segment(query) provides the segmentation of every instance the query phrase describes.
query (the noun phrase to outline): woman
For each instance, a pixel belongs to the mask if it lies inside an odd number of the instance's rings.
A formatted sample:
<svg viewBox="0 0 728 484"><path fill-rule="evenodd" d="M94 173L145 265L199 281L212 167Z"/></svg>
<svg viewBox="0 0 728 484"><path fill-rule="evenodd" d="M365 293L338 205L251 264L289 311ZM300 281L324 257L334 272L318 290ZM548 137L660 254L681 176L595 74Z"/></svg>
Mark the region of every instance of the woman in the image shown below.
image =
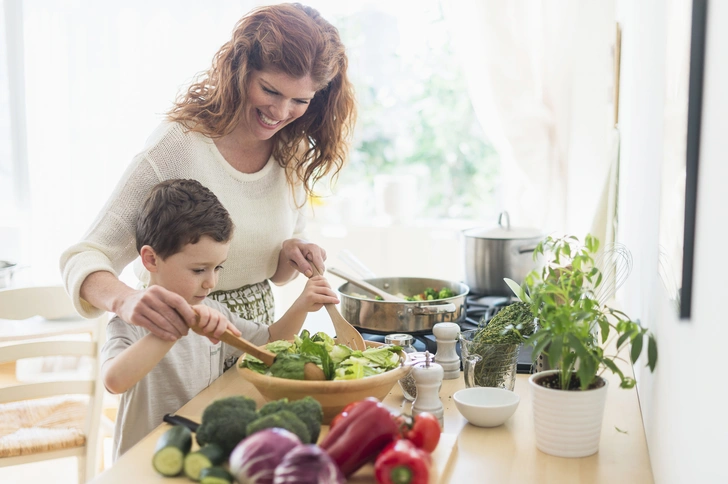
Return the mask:
<svg viewBox="0 0 728 484"><path fill-rule="evenodd" d="M321 270L326 257L325 250L303 239L305 220L302 209L316 181L328 174L336 175L342 167L355 116L353 92L347 74L348 60L336 29L311 8L294 3L257 8L239 21L230 40L215 55L212 66L178 98L166 121L151 135L144 150L136 156L84 239L63 253L61 263L64 281L81 315L92 317L104 310L118 314L123 320L144 327L164 339L173 340L187 333L188 324L194 321L194 314L181 297L155 286L137 291L120 282L117 275L136 257L133 228L138 209L151 187L168 178L194 178L213 191L230 212L237 230L218 284L219 291L211 295L248 320L273 322L273 298L269 283L286 284L301 272L310 277L312 263Z"/></svg>

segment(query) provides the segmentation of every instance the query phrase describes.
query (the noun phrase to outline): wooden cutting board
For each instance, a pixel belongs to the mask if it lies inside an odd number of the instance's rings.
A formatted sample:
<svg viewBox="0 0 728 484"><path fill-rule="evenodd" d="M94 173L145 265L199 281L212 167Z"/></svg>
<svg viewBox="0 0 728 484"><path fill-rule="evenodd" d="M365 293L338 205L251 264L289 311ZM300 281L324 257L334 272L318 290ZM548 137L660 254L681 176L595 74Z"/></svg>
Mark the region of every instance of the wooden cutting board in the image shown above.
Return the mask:
<svg viewBox="0 0 728 484"><path fill-rule="evenodd" d="M443 484L447 482L447 477L451 470L450 468L454 460L454 456L456 452L457 435L452 434L442 433L436 450L432 453L433 463L433 470L435 473L435 478L429 482ZM346 481L349 483L372 483L376 482L374 476L374 467L371 462L362 468Z"/></svg>

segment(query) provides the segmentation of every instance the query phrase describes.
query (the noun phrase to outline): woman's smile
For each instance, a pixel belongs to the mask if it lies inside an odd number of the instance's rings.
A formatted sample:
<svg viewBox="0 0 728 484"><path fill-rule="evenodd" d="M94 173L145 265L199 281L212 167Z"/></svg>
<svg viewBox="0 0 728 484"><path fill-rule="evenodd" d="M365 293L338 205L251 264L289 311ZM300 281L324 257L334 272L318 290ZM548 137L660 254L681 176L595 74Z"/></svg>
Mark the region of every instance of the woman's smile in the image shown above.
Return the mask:
<svg viewBox="0 0 728 484"><path fill-rule="evenodd" d="M271 70L263 70L252 73L248 91L247 105L248 103L247 127L258 140L267 140L282 128L304 115L316 92L311 78L307 75L297 79L282 73Z"/></svg>
<svg viewBox="0 0 728 484"><path fill-rule="evenodd" d="M258 116L259 121L267 128L275 128L282 123L280 120L275 120L265 115L260 109L256 109Z"/></svg>

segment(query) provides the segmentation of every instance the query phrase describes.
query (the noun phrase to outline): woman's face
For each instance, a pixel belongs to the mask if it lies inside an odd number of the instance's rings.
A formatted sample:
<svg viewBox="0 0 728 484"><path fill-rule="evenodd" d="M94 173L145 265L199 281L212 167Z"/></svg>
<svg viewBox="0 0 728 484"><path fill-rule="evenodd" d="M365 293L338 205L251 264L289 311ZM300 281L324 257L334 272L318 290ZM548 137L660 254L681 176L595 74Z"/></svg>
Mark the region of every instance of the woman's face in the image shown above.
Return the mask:
<svg viewBox="0 0 728 484"><path fill-rule="evenodd" d="M285 126L302 116L306 111L315 93L314 83L308 75L299 79L295 79L285 74L270 70L262 70L252 72L248 90L247 103L247 109L245 115L245 122L249 131L257 140L268 140Z"/></svg>

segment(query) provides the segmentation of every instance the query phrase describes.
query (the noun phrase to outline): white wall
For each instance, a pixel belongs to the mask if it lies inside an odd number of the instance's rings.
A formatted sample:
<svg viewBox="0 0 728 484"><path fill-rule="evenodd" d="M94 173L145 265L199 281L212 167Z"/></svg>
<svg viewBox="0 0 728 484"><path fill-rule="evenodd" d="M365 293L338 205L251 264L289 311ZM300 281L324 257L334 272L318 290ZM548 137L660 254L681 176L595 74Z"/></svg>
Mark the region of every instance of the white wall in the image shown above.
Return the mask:
<svg viewBox="0 0 728 484"><path fill-rule="evenodd" d="M619 295L630 315L639 318L656 333L660 352L656 374L638 368L641 404L655 480L659 483L699 483L728 482L728 466L724 463L728 449L728 421L723 374L728 364L725 348L728 337L728 326L723 317L728 285L725 275L728 269L724 246L727 230L725 182L728 174L725 152L728 104L728 2L711 1L709 13L699 178L692 317L690 321L679 321L658 276L658 225L660 190L660 170L662 157L666 3L661 0L640 1L620 0L617 16L623 27L623 49L621 115L622 149L619 208L619 238L631 248L635 262L634 272Z"/></svg>

